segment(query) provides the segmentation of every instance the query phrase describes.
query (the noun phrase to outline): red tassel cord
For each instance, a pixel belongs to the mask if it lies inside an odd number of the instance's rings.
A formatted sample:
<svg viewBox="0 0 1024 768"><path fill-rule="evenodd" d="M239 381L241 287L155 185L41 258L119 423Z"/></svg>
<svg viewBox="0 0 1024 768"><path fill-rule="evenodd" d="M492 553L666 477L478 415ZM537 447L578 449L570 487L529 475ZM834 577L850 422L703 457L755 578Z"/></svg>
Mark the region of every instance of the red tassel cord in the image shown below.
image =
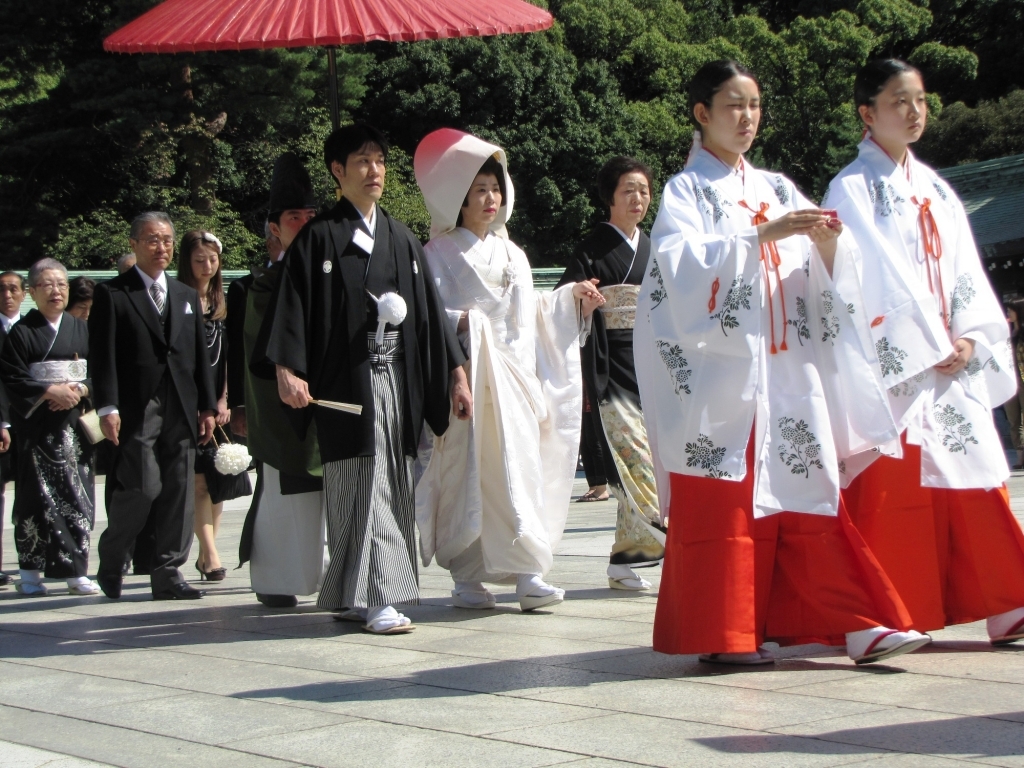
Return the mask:
<svg viewBox="0 0 1024 768"><path fill-rule="evenodd" d="M760 244L760 259L763 265L765 285L768 299L769 315L771 329L770 336L771 344L770 348L771 354L775 354L779 351L787 351L787 319L783 284L780 272L781 258L774 242ZM771 274L774 270L781 315L782 339L781 343L777 348L776 343L774 311L774 299L771 282ZM755 211L744 199L738 203L753 214L751 223L755 226L770 221L765 214L770 205L766 203L760 203L759 210Z"/></svg>

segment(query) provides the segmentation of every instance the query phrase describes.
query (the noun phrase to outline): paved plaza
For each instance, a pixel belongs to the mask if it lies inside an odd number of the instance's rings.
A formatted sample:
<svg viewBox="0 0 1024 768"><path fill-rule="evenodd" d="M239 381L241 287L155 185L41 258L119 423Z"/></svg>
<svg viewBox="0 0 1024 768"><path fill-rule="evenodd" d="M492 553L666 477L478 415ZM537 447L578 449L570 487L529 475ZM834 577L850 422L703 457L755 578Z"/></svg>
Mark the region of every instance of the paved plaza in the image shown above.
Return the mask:
<svg viewBox="0 0 1024 768"><path fill-rule="evenodd" d="M774 668L724 668L655 653L650 648L656 596L608 590L604 569L615 522L613 504L572 504L567 531L549 581L567 589L567 601L551 610L521 615L510 588L501 588L497 610L473 612L449 606L450 576L436 565L421 571L423 603L406 611L420 627L410 635L377 638L317 610L311 598L289 611L260 607L249 588L248 569L232 570L201 602L152 602L145 577L129 577L122 600L70 597L62 582L51 582L51 597L22 598L11 588L0 591L0 768L67 768L96 765L217 768L308 766L565 766L595 768L617 765L686 766L823 766L858 765L938 768L971 765L1024 766L1024 647L991 648L981 623L936 633L933 646L887 665L856 668L842 652L814 645L785 649ZM247 500L229 504L219 542L226 567L237 563L237 544ZM15 565L9 519L4 528L5 567ZM1023 476L1012 483L1018 517L1024 517ZM660 568L644 572L657 585ZM93 542L105 524L101 513Z"/></svg>

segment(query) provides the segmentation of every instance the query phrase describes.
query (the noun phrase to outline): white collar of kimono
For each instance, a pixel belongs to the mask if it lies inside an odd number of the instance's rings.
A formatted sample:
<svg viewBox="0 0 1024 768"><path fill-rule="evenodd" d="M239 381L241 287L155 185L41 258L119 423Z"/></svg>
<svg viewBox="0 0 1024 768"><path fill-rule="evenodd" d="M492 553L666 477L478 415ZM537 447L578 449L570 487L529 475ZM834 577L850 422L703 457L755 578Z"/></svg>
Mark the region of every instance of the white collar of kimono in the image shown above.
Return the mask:
<svg viewBox="0 0 1024 768"><path fill-rule="evenodd" d="M505 196L490 229L499 236L507 237L505 225L511 216L514 205L514 188L507 169L507 159L503 149L464 132L444 127L429 134L417 146L414 161L415 177L424 197L431 220L431 238L436 237L455 228L463 202L472 183L484 162L492 157L498 160L504 172Z"/></svg>
<svg viewBox="0 0 1024 768"><path fill-rule="evenodd" d="M872 138L869 133L861 142L858 148L861 158L878 171L880 175L888 177L894 181L905 182L913 187L916 174L915 171L917 163L916 159L908 147L903 165L898 164L886 150Z"/></svg>
<svg viewBox="0 0 1024 768"><path fill-rule="evenodd" d="M627 236L623 230L616 225L610 222L606 222L607 225L611 227L622 237L635 253L638 247L640 238L640 231L639 227L636 227L632 237Z"/></svg>
<svg viewBox="0 0 1024 768"><path fill-rule="evenodd" d="M375 231L377 220L377 207L374 203L368 216L360 214L366 226L370 237L375 239Z"/></svg>
<svg viewBox="0 0 1024 768"><path fill-rule="evenodd" d="M57 317L56 321L47 321L51 328L57 333L61 325L64 314L64 311Z"/></svg>

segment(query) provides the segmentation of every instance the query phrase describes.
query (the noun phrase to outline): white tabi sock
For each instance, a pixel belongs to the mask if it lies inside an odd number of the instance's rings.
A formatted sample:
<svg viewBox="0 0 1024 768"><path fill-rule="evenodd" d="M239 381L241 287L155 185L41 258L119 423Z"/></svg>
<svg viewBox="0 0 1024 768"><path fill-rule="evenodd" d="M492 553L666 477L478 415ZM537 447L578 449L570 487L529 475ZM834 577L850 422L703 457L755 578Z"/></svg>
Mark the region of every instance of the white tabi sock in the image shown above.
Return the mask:
<svg viewBox="0 0 1024 768"><path fill-rule="evenodd" d="M20 578L23 583L37 585L41 584L43 579L43 571L39 570L32 570L20 569Z"/></svg>
<svg viewBox="0 0 1024 768"><path fill-rule="evenodd" d="M517 586L516 590L517 596L521 598L525 596L540 597L554 594L562 590L548 584L542 580L541 576L536 574L520 574L517 578Z"/></svg>

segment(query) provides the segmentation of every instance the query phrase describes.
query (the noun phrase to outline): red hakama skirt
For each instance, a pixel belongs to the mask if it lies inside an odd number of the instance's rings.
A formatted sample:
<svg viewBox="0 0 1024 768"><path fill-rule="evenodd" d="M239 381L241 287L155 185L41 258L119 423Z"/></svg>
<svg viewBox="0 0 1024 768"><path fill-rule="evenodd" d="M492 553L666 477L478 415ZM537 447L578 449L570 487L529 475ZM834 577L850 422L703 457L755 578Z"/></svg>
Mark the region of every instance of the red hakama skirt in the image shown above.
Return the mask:
<svg viewBox="0 0 1024 768"><path fill-rule="evenodd" d="M654 650L664 653L679 654L753 652L767 639L785 645L817 642L844 646L846 633L882 625L901 630L909 628L910 618L897 592L841 504L838 517L785 512L758 519L753 518L753 471L740 482L671 474L671 501L666 549L654 628ZM747 467L753 467L753 438L748 446Z"/></svg>
<svg viewBox="0 0 1024 768"><path fill-rule="evenodd" d="M912 629L924 632L948 625L972 622L1024 606L1024 533L1011 511L1006 487L987 491L980 489L957 490L921 487L921 447L907 444L904 437L904 459L881 457L859 476L843 494L851 520L870 547L898 591L912 618Z"/></svg>

